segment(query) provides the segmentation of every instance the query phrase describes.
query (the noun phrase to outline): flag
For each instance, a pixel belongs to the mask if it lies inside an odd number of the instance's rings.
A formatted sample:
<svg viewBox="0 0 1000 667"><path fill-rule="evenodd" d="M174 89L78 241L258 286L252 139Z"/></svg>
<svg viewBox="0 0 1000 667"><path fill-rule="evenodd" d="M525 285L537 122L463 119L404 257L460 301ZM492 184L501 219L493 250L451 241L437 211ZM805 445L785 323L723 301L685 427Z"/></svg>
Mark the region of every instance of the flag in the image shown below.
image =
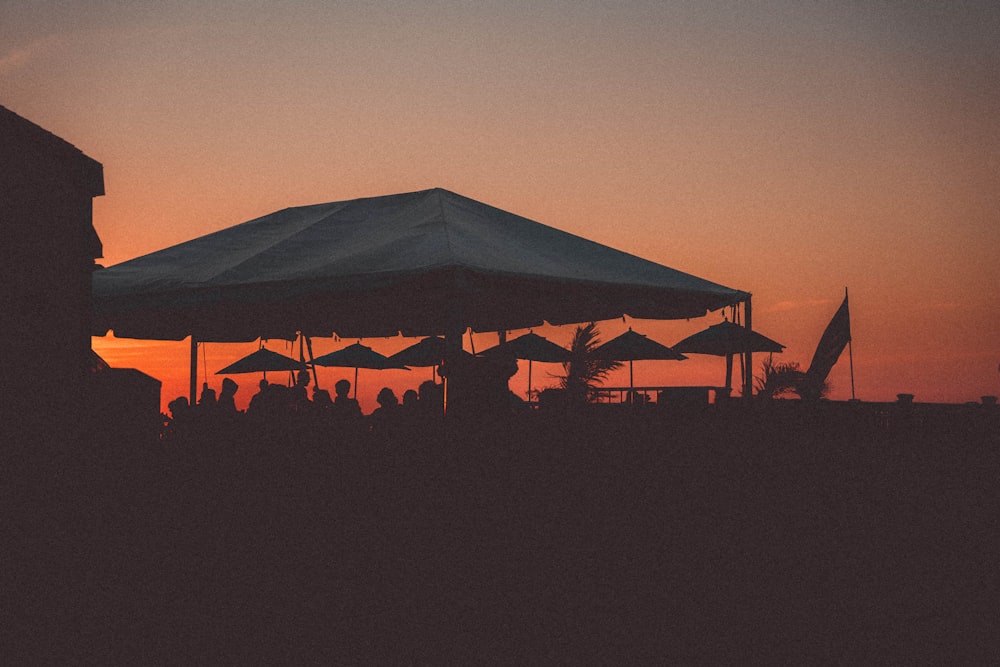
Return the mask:
<svg viewBox="0 0 1000 667"><path fill-rule="evenodd" d="M846 293L844 300L823 333L806 374L807 384L818 389L825 381L830 371L851 338L848 298Z"/></svg>

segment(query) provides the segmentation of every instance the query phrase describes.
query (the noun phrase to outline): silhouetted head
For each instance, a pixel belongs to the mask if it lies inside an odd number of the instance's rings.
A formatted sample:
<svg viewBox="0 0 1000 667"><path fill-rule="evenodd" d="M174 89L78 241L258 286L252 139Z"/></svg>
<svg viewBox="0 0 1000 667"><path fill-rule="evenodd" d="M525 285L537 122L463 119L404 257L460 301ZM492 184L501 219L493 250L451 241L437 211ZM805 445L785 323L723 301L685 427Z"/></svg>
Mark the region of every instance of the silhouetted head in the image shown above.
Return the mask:
<svg viewBox="0 0 1000 667"><path fill-rule="evenodd" d="M212 405L216 403L217 399L216 393L214 389L210 388L206 381L203 385L202 392L199 401L199 405Z"/></svg>
<svg viewBox="0 0 1000 667"><path fill-rule="evenodd" d="M227 377L223 380L222 385L222 393L232 395L236 393L238 389L238 384L232 379Z"/></svg>
<svg viewBox="0 0 1000 667"><path fill-rule="evenodd" d="M179 396L168 403L168 408L171 412L171 416L176 419L180 416L185 414L189 408L188 398L184 396Z"/></svg>
<svg viewBox="0 0 1000 667"><path fill-rule="evenodd" d="M419 385L418 389L419 395L419 403L423 409L432 409L436 407L440 410L443 406L443 395L440 385L431 380L427 380Z"/></svg>
<svg viewBox="0 0 1000 667"><path fill-rule="evenodd" d="M377 401L382 407L397 406L398 404L398 400L391 388L385 387L377 394Z"/></svg>
<svg viewBox="0 0 1000 667"><path fill-rule="evenodd" d="M310 375L308 370L301 370L298 375L297 384L304 387L309 385L310 381Z"/></svg>
<svg viewBox="0 0 1000 667"><path fill-rule="evenodd" d="M418 395L417 390L409 389L404 392L402 399L403 406L408 407L416 407L418 403Z"/></svg>
<svg viewBox="0 0 1000 667"><path fill-rule="evenodd" d="M342 379L335 383L335 392L338 396L347 397L350 391L351 384L347 379Z"/></svg>
<svg viewBox="0 0 1000 667"><path fill-rule="evenodd" d="M262 392L266 390L269 386L269 382L265 379L261 379L258 386L259 386L259 390Z"/></svg>

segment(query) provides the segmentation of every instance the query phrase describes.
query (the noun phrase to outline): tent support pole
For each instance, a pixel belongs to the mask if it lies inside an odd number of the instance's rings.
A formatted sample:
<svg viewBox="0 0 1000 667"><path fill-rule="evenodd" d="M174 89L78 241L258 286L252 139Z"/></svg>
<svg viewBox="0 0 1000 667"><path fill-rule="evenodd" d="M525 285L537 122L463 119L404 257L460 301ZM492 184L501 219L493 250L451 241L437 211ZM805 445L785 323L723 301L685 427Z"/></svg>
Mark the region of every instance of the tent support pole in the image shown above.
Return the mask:
<svg viewBox="0 0 1000 667"><path fill-rule="evenodd" d="M752 310L751 297L749 294L744 303L744 326L746 330L746 344L744 350L745 359L743 385L743 396L748 399L752 398L753 380L752 341Z"/></svg>
<svg viewBox="0 0 1000 667"><path fill-rule="evenodd" d="M309 363L312 369L314 385L314 391L319 389L318 380L318 372L314 361L314 357L311 342L311 338L304 336L309 358Z"/></svg>
<svg viewBox="0 0 1000 667"><path fill-rule="evenodd" d="M443 361L445 369L449 369L448 376L444 377L444 410L447 415L449 403L454 403L456 391L461 391L460 386L456 387L453 381L456 365L462 363L461 356L463 345L464 327L462 323L462 314L459 306L453 306L446 316L444 357Z"/></svg>
<svg viewBox="0 0 1000 667"><path fill-rule="evenodd" d="M196 337L193 333L190 338L190 371L189 376L190 380L189 389L189 399L191 407L197 404L197 358L198 342Z"/></svg>
<svg viewBox="0 0 1000 667"><path fill-rule="evenodd" d="M733 354L726 354L726 376L725 385L727 389L731 391L732 382L733 362Z"/></svg>

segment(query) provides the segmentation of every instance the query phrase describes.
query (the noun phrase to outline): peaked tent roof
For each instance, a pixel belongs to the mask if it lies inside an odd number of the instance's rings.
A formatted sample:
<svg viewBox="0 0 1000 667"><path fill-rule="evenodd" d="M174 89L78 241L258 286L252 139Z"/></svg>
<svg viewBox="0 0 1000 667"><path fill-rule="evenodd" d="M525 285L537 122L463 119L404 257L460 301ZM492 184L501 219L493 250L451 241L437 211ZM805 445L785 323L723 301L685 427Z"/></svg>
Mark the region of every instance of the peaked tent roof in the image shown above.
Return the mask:
<svg viewBox="0 0 1000 667"><path fill-rule="evenodd" d="M119 337L178 340L193 333L201 340L233 341L293 336L296 330L315 336L363 337L443 334L446 321L482 331L603 320L627 315L638 318L673 319L696 317L747 298L747 294L640 258L441 189L288 208L94 273L95 334L102 335L112 328Z"/></svg>

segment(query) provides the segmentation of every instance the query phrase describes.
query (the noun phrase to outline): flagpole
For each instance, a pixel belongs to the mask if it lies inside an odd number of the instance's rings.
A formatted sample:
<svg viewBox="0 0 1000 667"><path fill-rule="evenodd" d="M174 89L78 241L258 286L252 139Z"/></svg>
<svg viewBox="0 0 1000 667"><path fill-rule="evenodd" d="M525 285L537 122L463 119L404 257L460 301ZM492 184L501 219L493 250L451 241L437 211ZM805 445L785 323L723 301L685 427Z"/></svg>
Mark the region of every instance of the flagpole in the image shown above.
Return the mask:
<svg viewBox="0 0 1000 667"><path fill-rule="evenodd" d="M852 395L852 400L856 400L853 365L853 335L851 335L848 340L849 360ZM848 289L845 285L845 302L848 301Z"/></svg>
<svg viewBox="0 0 1000 667"><path fill-rule="evenodd" d="M747 334L743 354L745 361L743 365L743 397L749 399L753 397L753 369L751 336L752 328L752 311L751 296L748 294L744 304L744 326Z"/></svg>

